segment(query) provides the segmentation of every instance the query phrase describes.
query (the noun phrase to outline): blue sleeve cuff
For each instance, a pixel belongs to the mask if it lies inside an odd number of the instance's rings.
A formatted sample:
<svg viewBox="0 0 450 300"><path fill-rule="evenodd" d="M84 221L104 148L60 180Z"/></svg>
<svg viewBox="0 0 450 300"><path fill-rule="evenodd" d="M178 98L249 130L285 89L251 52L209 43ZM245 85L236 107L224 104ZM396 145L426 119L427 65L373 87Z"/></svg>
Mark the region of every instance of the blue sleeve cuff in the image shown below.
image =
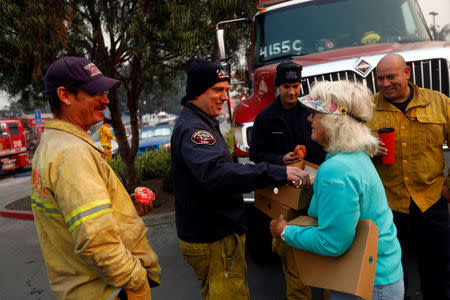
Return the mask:
<svg viewBox="0 0 450 300"><path fill-rule="evenodd" d="M281 183L281 182L285 183L287 179L286 166L279 165L275 165L269 164L270 175L277 181Z"/></svg>
<svg viewBox="0 0 450 300"><path fill-rule="evenodd" d="M302 227L298 226L291 225L287 225L283 231L282 236L282 238L289 246L298 248L298 241L293 241L293 237L296 233L296 231L301 230Z"/></svg>

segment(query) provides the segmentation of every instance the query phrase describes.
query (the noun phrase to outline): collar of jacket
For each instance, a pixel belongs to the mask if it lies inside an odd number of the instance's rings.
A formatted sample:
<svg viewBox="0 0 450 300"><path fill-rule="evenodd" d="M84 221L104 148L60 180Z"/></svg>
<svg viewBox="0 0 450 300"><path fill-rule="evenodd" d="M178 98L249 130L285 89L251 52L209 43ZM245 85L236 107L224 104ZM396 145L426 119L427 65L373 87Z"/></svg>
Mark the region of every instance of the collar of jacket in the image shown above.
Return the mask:
<svg viewBox="0 0 450 300"><path fill-rule="evenodd" d="M279 115L285 110L282 105L280 96L277 96L273 102L273 107L274 107L276 111ZM297 100L296 106L288 110L294 110L303 109L303 108Z"/></svg>
<svg viewBox="0 0 450 300"><path fill-rule="evenodd" d="M429 105L431 100L423 97L419 97L419 87L414 84L415 83L409 82L408 81L409 86L411 86L413 90L413 97L409 105L407 110L408 110L414 107L425 106ZM378 102L374 104L376 105L375 110L380 111L397 111L398 109L392 104L383 96L379 98L383 100L384 101L378 101ZM381 93L380 92L376 93L381 95Z"/></svg>
<svg viewBox="0 0 450 300"><path fill-rule="evenodd" d="M45 120L45 128L64 131L77 137L85 141L93 147L102 153L104 152L96 145L91 137L88 133L78 126L70 122L58 119L48 119L50 120Z"/></svg>
<svg viewBox="0 0 450 300"><path fill-rule="evenodd" d="M192 111L200 117L212 127L216 127L220 125L219 124L216 118L214 118L208 115L198 108L193 104L191 102L187 102L185 106L185 108L191 109Z"/></svg>

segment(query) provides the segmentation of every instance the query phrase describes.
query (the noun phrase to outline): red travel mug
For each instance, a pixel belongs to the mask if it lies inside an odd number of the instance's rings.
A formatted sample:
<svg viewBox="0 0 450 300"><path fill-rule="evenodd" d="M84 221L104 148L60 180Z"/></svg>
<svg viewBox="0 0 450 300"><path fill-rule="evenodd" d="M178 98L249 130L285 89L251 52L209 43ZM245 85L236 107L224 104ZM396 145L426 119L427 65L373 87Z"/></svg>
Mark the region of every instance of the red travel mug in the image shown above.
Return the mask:
<svg viewBox="0 0 450 300"><path fill-rule="evenodd" d="M379 137L381 141L385 144L385 149L386 147L388 151L388 155L382 156L382 163L385 164L393 164L395 161L395 132L394 128L382 128L378 130Z"/></svg>

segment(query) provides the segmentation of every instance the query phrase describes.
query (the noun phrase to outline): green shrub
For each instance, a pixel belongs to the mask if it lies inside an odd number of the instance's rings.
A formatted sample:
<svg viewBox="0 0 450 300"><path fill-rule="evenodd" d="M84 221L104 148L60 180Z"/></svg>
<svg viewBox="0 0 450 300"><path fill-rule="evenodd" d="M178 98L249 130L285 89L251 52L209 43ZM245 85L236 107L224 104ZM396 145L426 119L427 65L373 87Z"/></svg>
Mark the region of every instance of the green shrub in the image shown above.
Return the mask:
<svg viewBox="0 0 450 300"><path fill-rule="evenodd" d="M157 150L159 151L149 152L145 153L136 157L135 162L138 178L141 182L149 179L160 177L165 177L169 174L170 166L170 154L168 150Z"/></svg>
<svg viewBox="0 0 450 300"><path fill-rule="evenodd" d="M233 157L234 154L234 141L232 129L224 134L227 144L229 151Z"/></svg>
<svg viewBox="0 0 450 300"><path fill-rule="evenodd" d="M224 134L225 140L226 140L229 151L232 157L234 162L238 162L238 160L237 156L234 151L234 139L233 132L234 131L230 130Z"/></svg>
<svg viewBox="0 0 450 300"><path fill-rule="evenodd" d="M167 150L159 150L157 151L144 153L144 154L136 156L135 161L135 165L137 173L138 180L141 182L150 179L160 177L165 177L169 176L170 172L170 152ZM109 161L109 164L121 181L125 183L122 160L119 154L118 156Z"/></svg>
<svg viewBox="0 0 450 300"><path fill-rule="evenodd" d="M113 159L108 161L109 164L118 177L122 182L124 185L125 181L123 169L122 159L121 159L120 155L115 156L117 157L113 157Z"/></svg>

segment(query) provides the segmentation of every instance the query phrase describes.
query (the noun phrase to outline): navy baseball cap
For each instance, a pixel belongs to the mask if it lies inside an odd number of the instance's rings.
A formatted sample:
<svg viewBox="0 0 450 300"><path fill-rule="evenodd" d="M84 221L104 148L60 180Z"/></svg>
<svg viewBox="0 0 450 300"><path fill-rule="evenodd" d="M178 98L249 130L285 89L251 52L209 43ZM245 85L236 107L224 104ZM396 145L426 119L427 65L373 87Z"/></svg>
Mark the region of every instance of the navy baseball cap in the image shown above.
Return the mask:
<svg viewBox="0 0 450 300"><path fill-rule="evenodd" d="M120 85L120 81L104 76L95 64L88 59L81 57L64 57L52 63L48 69L44 79L45 91L47 94L56 91L60 87L74 87L90 93L99 93L107 91Z"/></svg>

